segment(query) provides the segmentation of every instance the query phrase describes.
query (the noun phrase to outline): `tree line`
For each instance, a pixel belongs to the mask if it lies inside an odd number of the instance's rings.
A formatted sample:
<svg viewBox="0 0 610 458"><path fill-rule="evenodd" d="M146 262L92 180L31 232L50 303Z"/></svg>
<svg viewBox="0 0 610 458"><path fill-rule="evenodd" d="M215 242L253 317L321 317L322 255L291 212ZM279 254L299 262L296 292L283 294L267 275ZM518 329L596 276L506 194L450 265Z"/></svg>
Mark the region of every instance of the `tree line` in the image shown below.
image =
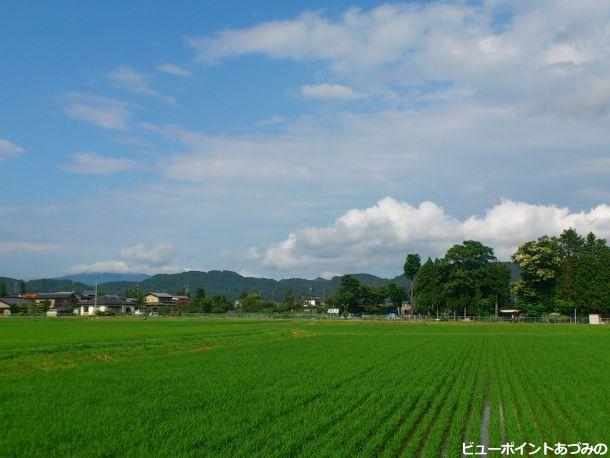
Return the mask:
<svg viewBox="0 0 610 458"><path fill-rule="evenodd" d="M349 275L342 276L338 292L328 298L327 306L339 308L343 313L387 313L389 306L398 309L405 299L409 298L409 313L430 316L453 315L497 315L500 309L518 308L531 317L552 314L570 315L575 312L579 314L597 313L610 314L610 249L606 240L591 233L583 237L572 228L564 230L558 237L545 235L521 245L510 258L519 268L519 278L511 282L510 264L498 261L492 248L472 239L453 246L440 258L427 258L424 263L416 252L408 254L403 268L404 274L410 281L409 291L390 283L387 287L373 287L359 284L358 280Z"/></svg>

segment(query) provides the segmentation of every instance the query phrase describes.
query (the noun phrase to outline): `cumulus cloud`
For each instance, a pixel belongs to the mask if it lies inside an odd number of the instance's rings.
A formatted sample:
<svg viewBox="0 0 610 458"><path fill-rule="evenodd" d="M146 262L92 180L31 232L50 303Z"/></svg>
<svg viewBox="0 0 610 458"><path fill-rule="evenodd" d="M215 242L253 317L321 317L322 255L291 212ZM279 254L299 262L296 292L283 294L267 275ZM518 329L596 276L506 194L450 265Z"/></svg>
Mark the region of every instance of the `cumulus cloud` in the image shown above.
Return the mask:
<svg viewBox="0 0 610 458"><path fill-rule="evenodd" d="M142 73L140 73L127 66L120 66L109 73L108 78L114 85L121 88L139 95L143 95L150 96L170 105L175 105L176 101L173 97L165 95L156 90L151 87L151 77Z"/></svg>
<svg viewBox="0 0 610 458"><path fill-rule="evenodd" d="M14 156L18 155L25 151L22 147L3 139L0 139L0 160L2 160Z"/></svg>
<svg viewBox="0 0 610 458"><path fill-rule="evenodd" d="M451 216L439 205L428 201L416 206L387 196L369 208L348 210L328 226L302 228L293 232L284 240L267 249L262 260L263 266L285 272L300 270L312 272L335 271L352 271L361 269L384 270L392 266L397 269L406 252L418 252L423 255L440 256L452 245L468 239L478 240L494 248L499 259L508 260L510 256L521 243L534 239L543 234L556 235L570 226L583 234L592 231L602 237L610 237L610 205L600 205L588 211L572 212L567 208L550 205L539 205L505 200L489 209L482 215L475 215L462 219Z"/></svg>
<svg viewBox="0 0 610 458"><path fill-rule="evenodd" d="M187 77L191 77L194 75L190 71L178 65L171 63L166 63L159 65L157 69L161 72L169 74L176 76Z"/></svg>
<svg viewBox="0 0 610 458"><path fill-rule="evenodd" d="M364 95L354 91L349 87L338 84L321 84L317 85L305 85L301 87L301 95L306 98L333 99L352 100L364 97Z"/></svg>
<svg viewBox="0 0 610 458"><path fill-rule="evenodd" d="M114 99L76 92L67 92L62 97L63 111L70 117L84 121L105 129L116 130L126 130L128 127L128 122L132 114L128 103L121 100Z"/></svg>
<svg viewBox="0 0 610 458"><path fill-rule="evenodd" d="M142 244L138 244L122 249L119 254L120 260L100 261L89 264L79 264L70 269L70 273L100 273L104 272L119 273L147 273L151 274L166 273L173 273L186 271L187 269L173 265L176 250L173 246L165 244L159 244L148 248Z"/></svg>
<svg viewBox="0 0 610 458"><path fill-rule="evenodd" d="M95 153L75 153L72 163L62 165L61 169L68 172L83 174L111 174L139 169L138 163L128 158L118 158L102 156Z"/></svg>

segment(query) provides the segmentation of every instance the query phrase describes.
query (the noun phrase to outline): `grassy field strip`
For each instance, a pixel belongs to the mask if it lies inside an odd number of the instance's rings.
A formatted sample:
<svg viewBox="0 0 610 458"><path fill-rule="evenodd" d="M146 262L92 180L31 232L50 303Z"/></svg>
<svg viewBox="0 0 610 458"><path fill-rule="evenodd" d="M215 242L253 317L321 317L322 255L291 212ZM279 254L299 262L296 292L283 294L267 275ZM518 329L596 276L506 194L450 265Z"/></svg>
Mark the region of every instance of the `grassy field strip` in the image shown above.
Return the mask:
<svg viewBox="0 0 610 458"><path fill-rule="evenodd" d="M399 418L397 423L392 426L392 434L384 445L383 456L399 456L410 441L413 434L419 426L419 424L428 412L436 396L440 396L447 385L446 381L453 373L458 371L464 360L455 355L452 357L443 352L439 354L431 354L427 364L435 365L439 370L433 375L433 379L430 383L420 387L416 392L417 400L413 408L410 407L408 411L404 410Z"/></svg>
<svg viewBox="0 0 610 458"><path fill-rule="evenodd" d="M475 348L468 359L464 354L465 364L452 382L451 387L445 399L441 401L438 409L433 415L431 420L419 436L415 435L413 438L414 442L406 448L403 454L405 456L416 456L410 452L415 452L415 440L418 440L417 449L418 447L417 456L421 457L438 456L443 453L447 433L457 412L458 403L461 397L465 395L467 387L476 378L477 362L477 348ZM451 452L460 452L459 447Z"/></svg>
<svg viewBox="0 0 610 458"><path fill-rule="evenodd" d="M206 321L200 320L171 319L163 320L145 320L141 318L58 319L53 321L46 318L26 318L11 318L10 323L0 321L0 350L20 348L24 349L57 345L60 342L67 345L77 345L85 343L138 340L152 338L167 338L178 337L182 335L251 332L259 332L263 330L280 330L287 327L303 325L303 322L278 322L275 326L271 323L257 323L261 326L254 326L251 320L236 320L221 322L213 326L208 325Z"/></svg>
<svg viewBox="0 0 610 458"><path fill-rule="evenodd" d="M38 370L49 371L74 367L101 361L114 361L156 355L195 351L207 351L219 347L246 345L293 338L292 330L282 330L280 331L262 331L245 333L205 335L196 334L170 338L150 338L142 340L131 340L127 342L98 342L93 344L65 345L7 352L0 355L0 376L6 376Z"/></svg>
<svg viewBox="0 0 610 458"><path fill-rule="evenodd" d="M336 455L336 450L341 450L344 456L352 456L360 452L365 442L372 442L372 437L376 433L384 430L389 416L406 402L410 401L409 396L413 396L412 391L404 389L407 384L403 377L405 373L416 368L420 368L420 376L416 383L420 384L426 382L433 369L426 361L431 342L426 340L416 347L418 353L414 353L415 348L401 349L399 354L408 354L409 358L401 358L393 354L391 359L381 373L371 375L375 377L375 384L376 395L368 399L367 403L361 403L344 417L336 422L313 442L301 451L300 455L307 456L314 454L318 456L327 456Z"/></svg>

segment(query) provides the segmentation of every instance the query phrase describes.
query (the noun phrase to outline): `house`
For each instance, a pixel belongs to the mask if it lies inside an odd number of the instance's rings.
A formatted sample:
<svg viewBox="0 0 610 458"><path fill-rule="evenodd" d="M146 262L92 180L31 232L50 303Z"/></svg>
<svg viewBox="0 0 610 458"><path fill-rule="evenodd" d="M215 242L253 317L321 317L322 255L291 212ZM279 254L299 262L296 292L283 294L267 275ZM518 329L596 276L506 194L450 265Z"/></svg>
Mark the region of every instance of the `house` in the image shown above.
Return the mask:
<svg viewBox="0 0 610 458"><path fill-rule="evenodd" d="M316 310L321 309L324 305L324 300L318 297L313 296L309 296L304 302L302 307L306 310Z"/></svg>
<svg viewBox="0 0 610 458"><path fill-rule="evenodd" d="M144 305L149 306L155 306L174 305L173 295L162 292L149 292L143 296Z"/></svg>
<svg viewBox="0 0 610 458"><path fill-rule="evenodd" d="M94 315L98 312L113 312L117 314L129 314L135 311L136 304L116 295L105 295L97 297L97 301L95 299L88 299L80 303L76 312L81 316Z"/></svg>
<svg viewBox="0 0 610 458"><path fill-rule="evenodd" d="M37 306L43 305L47 303L51 309L64 310L76 306L81 298L74 292L57 292L55 293L40 293L36 294L35 298L35 302Z"/></svg>
<svg viewBox="0 0 610 458"><path fill-rule="evenodd" d="M0 317L5 316L11 316L11 307L17 306L22 304L26 304L31 305L32 302L26 299L19 297L0 297Z"/></svg>
<svg viewBox="0 0 610 458"><path fill-rule="evenodd" d="M173 305L181 306L188 305L190 302L190 297L185 295L175 295L177 296L172 296L172 299Z"/></svg>
<svg viewBox="0 0 610 458"><path fill-rule="evenodd" d="M401 316L402 315L406 315L411 313L412 308L409 302L405 301L403 301L399 310Z"/></svg>

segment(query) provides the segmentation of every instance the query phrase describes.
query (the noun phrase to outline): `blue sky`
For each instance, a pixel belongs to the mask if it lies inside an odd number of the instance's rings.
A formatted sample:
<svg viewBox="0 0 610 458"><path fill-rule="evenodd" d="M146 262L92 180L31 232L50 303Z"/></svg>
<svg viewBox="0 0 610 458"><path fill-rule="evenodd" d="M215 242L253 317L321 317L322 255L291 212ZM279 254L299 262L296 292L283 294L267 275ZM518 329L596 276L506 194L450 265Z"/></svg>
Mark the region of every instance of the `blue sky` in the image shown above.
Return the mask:
<svg viewBox="0 0 610 458"><path fill-rule="evenodd" d="M608 127L610 51L609 6L595 1L569 2L543 1L530 5L501 0L478 2L222 2L16 2L0 6L0 174L3 190L0 205L0 275L29 278L83 271L172 272L187 269L230 269L246 274L276 277L330 275L358 270L392 276L400 272L401 258L410 250L434 256L464 238L477 238L491 245L504 260L520 242L570 226L610 236Z"/></svg>

